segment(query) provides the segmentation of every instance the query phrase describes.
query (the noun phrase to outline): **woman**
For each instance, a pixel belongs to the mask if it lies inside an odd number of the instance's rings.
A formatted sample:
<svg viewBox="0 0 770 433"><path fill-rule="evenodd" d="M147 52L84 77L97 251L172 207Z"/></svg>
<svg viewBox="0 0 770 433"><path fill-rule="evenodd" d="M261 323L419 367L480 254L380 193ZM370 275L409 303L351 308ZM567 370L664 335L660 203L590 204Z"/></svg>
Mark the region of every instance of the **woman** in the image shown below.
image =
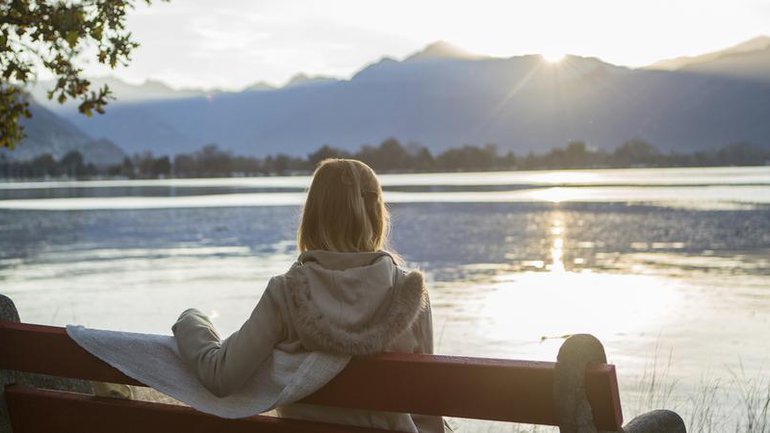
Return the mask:
<svg viewBox="0 0 770 433"><path fill-rule="evenodd" d="M238 331L222 342L208 317L194 309L184 311L172 328L183 360L211 392L220 397L238 391L243 385L275 351L294 353L318 351L355 355L363 355L386 351L432 353L432 328L430 307L421 272L403 270L397 255L387 251L389 216L383 200L381 186L373 170L357 160L330 159L322 162L314 173L297 235L299 258L286 273L272 278L250 317ZM342 409L299 404L286 404L277 409L279 416L405 431L443 432L442 418L403 414Z"/></svg>

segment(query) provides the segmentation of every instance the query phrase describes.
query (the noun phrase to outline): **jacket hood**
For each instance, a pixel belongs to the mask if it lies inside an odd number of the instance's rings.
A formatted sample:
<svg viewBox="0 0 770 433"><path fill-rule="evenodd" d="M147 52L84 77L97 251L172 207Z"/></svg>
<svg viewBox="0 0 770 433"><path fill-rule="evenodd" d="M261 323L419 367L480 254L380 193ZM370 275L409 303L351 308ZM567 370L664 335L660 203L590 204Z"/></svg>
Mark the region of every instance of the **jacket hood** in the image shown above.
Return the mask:
<svg viewBox="0 0 770 433"><path fill-rule="evenodd" d="M302 344L308 349L355 355L365 355L381 352L402 333L410 328L427 303L427 294L421 273L417 271L406 272L397 266L392 256L386 252L344 253L324 251L310 251L302 254L286 275L290 311Z"/></svg>

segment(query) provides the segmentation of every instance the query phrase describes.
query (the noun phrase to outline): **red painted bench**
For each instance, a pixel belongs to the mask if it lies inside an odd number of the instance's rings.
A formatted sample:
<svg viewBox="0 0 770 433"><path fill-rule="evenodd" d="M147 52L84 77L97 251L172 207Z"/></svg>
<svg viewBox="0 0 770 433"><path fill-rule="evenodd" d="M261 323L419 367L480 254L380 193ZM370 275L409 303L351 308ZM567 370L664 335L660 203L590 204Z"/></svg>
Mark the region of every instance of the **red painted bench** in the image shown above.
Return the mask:
<svg viewBox="0 0 770 433"><path fill-rule="evenodd" d="M369 357L354 358L346 369L321 390L302 401L306 403L340 407L561 426L561 432L615 431L638 432L684 432L684 426L675 425L679 417L669 411L657 411L640 418L622 429L622 416L614 365L589 361L585 364L584 348L598 344L590 335L568 339L560 352L558 363L390 353ZM71 432L84 433L186 432L223 431L234 432L383 432L379 430L261 416L231 420L204 414L188 407L140 401L99 397L89 394L39 388L20 381L5 386L4 393L13 433ZM0 319L0 370L42 374L60 377L143 386L86 352L70 339L63 328L20 323ZM665 430L651 430L645 427L652 421L664 424ZM582 374L571 374L566 362L578 367ZM580 430L586 416L593 430Z"/></svg>

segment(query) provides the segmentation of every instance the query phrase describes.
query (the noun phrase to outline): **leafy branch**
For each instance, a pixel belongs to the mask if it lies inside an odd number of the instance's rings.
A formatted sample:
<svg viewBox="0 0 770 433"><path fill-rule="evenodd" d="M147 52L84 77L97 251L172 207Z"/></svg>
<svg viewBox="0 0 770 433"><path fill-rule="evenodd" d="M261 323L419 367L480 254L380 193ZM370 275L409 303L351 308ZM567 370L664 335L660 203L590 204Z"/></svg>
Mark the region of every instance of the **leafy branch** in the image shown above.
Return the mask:
<svg viewBox="0 0 770 433"><path fill-rule="evenodd" d="M90 117L94 112L102 114L109 101L114 99L108 85L92 90L91 82L84 77L79 62L85 54L95 50L95 57L98 62L113 68L130 63L132 51L139 46L125 26L127 12L135 7L136 0L59 0L55 1L33 0L0 0L0 147L12 148L23 139L25 133L20 119L30 117L28 96L24 89L25 85L34 80L36 71L42 69L50 71L55 76L54 87L47 92L48 98L64 104L68 99L79 100L78 112ZM139 0L149 5L153 0Z"/></svg>

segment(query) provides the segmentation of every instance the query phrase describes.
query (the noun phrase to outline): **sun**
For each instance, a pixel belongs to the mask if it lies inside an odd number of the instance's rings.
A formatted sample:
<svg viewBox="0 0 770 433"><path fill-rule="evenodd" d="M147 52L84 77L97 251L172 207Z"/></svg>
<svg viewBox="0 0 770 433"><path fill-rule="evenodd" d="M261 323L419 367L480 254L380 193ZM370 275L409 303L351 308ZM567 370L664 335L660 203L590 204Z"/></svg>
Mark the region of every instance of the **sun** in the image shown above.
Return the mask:
<svg viewBox="0 0 770 433"><path fill-rule="evenodd" d="M558 63L563 60L566 55L563 51L550 50L546 51L540 53L541 57L547 62L553 64Z"/></svg>

